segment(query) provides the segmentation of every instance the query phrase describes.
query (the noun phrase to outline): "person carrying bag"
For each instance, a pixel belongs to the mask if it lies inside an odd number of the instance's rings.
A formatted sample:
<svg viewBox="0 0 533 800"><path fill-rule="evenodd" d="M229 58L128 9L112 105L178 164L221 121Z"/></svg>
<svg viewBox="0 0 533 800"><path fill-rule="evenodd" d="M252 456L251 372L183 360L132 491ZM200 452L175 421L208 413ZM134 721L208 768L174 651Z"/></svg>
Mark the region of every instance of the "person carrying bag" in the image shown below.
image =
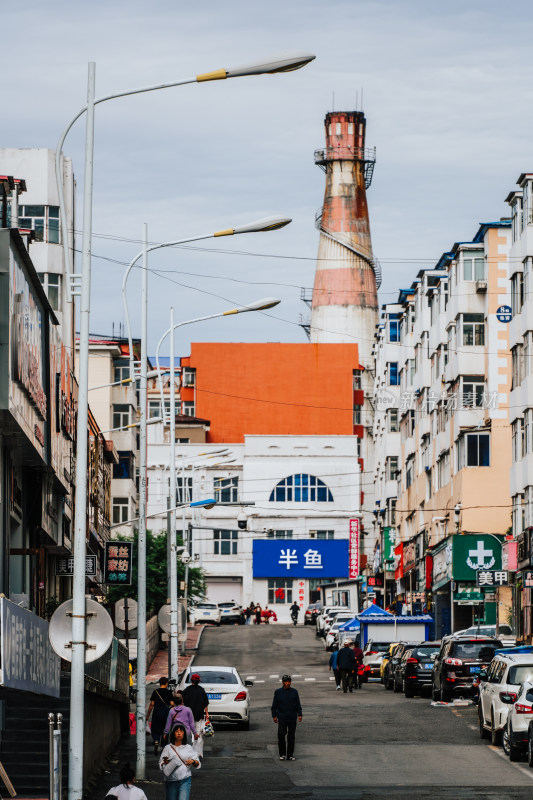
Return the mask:
<svg viewBox="0 0 533 800"><path fill-rule="evenodd" d="M185 726L179 722L169 733L169 743L164 748L161 755L159 766L164 775L166 800L189 800L191 785L191 767L200 768L200 760L192 747L187 744L187 732Z"/></svg>

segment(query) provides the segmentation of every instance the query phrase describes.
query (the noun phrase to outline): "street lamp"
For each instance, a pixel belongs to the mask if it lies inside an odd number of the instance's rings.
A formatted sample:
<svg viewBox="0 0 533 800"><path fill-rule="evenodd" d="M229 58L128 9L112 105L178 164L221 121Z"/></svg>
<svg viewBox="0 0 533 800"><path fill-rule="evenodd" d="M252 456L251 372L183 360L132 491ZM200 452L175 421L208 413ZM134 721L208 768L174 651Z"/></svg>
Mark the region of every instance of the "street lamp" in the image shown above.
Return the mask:
<svg viewBox="0 0 533 800"><path fill-rule="evenodd" d="M88 374L91 267L94 136L95 106L112 99L196 82L297 69L314 59L314 55L300 52L276 57L233 69L227 69L194 77L108 95L97 99L95 95L95 62L89 62L88 69L87 102L68 124L62 133L57 144L55 164L68 290L70 294L74 285L80 297L79 384L77 431L75 513L73 556L74 560L72 622L72 648L69 738L69 800L81 800L83 791L84 707L84 688L86 633L85 584L87 483ZM64 141L72 126L84 114L86 114L82 251L81 275L74 275L71 263L61 167L61 158ZM145 742L141 742L138 734L137 778L145 778Z"/></svg>

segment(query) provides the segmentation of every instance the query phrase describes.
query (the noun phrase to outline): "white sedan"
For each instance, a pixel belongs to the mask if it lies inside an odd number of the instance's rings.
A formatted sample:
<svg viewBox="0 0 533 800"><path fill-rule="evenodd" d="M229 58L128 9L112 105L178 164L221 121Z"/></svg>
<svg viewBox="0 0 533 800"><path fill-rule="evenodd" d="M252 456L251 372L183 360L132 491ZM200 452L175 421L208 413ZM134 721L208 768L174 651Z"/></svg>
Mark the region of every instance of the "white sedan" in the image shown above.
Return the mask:
<svg viewBox="0 0 533 800"><path fill-rule="evenodd" d="M221 611L216 603L204 602L199 602L191 611L192 620L194 624L201 623L211 623L220 626L221 622Z"/></svg>
<svg viewBox="0 0 533 800"><path fill-rule="evenodd" d="M339 613L334 622L330 627L325 636L325 650L331 650L334 644L339 642L339 629L341 626L354 619L354 614L345 614Z"/></svg>
<svg viewBox="0 0 533 800"><path fill-rule="evenodd" d="M206 692L209 700L208 714L212 722L236 723L239 728L248 730L250 723L250 693L246 690L253 685L253 681L247 680L243 681L235 667L221 666L201 666L188 668L180 681L179 688L182 690L191 684L190 676L194 674L200 675L200 684Z"/></svg>

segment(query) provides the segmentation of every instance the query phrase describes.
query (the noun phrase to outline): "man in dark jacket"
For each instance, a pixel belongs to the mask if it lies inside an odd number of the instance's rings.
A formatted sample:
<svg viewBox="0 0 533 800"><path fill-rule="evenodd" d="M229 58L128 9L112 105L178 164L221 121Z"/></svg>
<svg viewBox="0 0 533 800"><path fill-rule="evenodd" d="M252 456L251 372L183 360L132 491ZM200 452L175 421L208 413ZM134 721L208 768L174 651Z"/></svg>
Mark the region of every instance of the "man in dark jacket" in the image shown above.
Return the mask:
<svg viewBox="0 0 533 800"><path fill-rule="evenodd" d="M201 679L198 673L191 674L191 684L182 691L183 703L190 708L194 719L197 733L195 737L194 746L200 758L203 758L203 739L204 719L208 714L208 705L209 701L206 693L204 689L200 684Z"/></svg>
<svg viewBox="0 0 533 800"><path fill-rule="evenodd" d="M291 687L291 675L283 675L282 680L282 688L277 689L274 694L271 710L273 720L278 726L278 743L280 760L294 761L294 750L296 723L302 721L302 709L298 691Z"/></svg>
<svg viewBox="0 0 533 800"><path fill-rule="evenodd" d="M337 662L337 666L341 672L341 676L343 692L347 694L347 691L353 692L354 678L355 680L357 669L357 662L354 651L350 645L353 643L348 639L343 642L343 647L339 652Z"/></svg>
<svg viewBox="0 0 533 800"><path fill-rule="evenodd" d="M359 668L363 663L363 659L364 655L363 651L359 645L359 640L356 639L353 649L355 657L357 664L355 677L354 682L354 688L361 688L362 684L362 678L359 674Z"/></svg>

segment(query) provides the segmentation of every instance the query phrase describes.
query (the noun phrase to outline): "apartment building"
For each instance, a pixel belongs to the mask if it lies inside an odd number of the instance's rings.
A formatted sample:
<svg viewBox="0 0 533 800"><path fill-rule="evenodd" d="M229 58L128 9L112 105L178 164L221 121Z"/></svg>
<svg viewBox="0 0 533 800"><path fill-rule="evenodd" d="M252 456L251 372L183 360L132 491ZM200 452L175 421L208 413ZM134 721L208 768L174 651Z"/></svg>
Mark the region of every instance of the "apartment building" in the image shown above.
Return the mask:
<svg viewBox="0 0 533 800"><path fill-rule="evenodd" d="M399 469L397 475L395 573L397 603L409 611L432 610L436 619L436 635L469 626L475 609L483 607L487 622L495 616L495 603L483 603L483 592L474 585L479 568L501 567L503 537L510 525L509 482L511 437L509 419L510 368L509 327L497 311L510 302L510 285L507 275L507 255L510 247L511 227L510 219L481 225L472 241L456 243L433 268L420 271L410 290L399 292L400 309L386 306L390 314L398 314L398 364L384 356L385 326L378 334L379 371L382 385L388 375L399 381L398 417L400 438ZM384 444L378 468L383 476L387 457L394 457L393 444Z"/></svg>

